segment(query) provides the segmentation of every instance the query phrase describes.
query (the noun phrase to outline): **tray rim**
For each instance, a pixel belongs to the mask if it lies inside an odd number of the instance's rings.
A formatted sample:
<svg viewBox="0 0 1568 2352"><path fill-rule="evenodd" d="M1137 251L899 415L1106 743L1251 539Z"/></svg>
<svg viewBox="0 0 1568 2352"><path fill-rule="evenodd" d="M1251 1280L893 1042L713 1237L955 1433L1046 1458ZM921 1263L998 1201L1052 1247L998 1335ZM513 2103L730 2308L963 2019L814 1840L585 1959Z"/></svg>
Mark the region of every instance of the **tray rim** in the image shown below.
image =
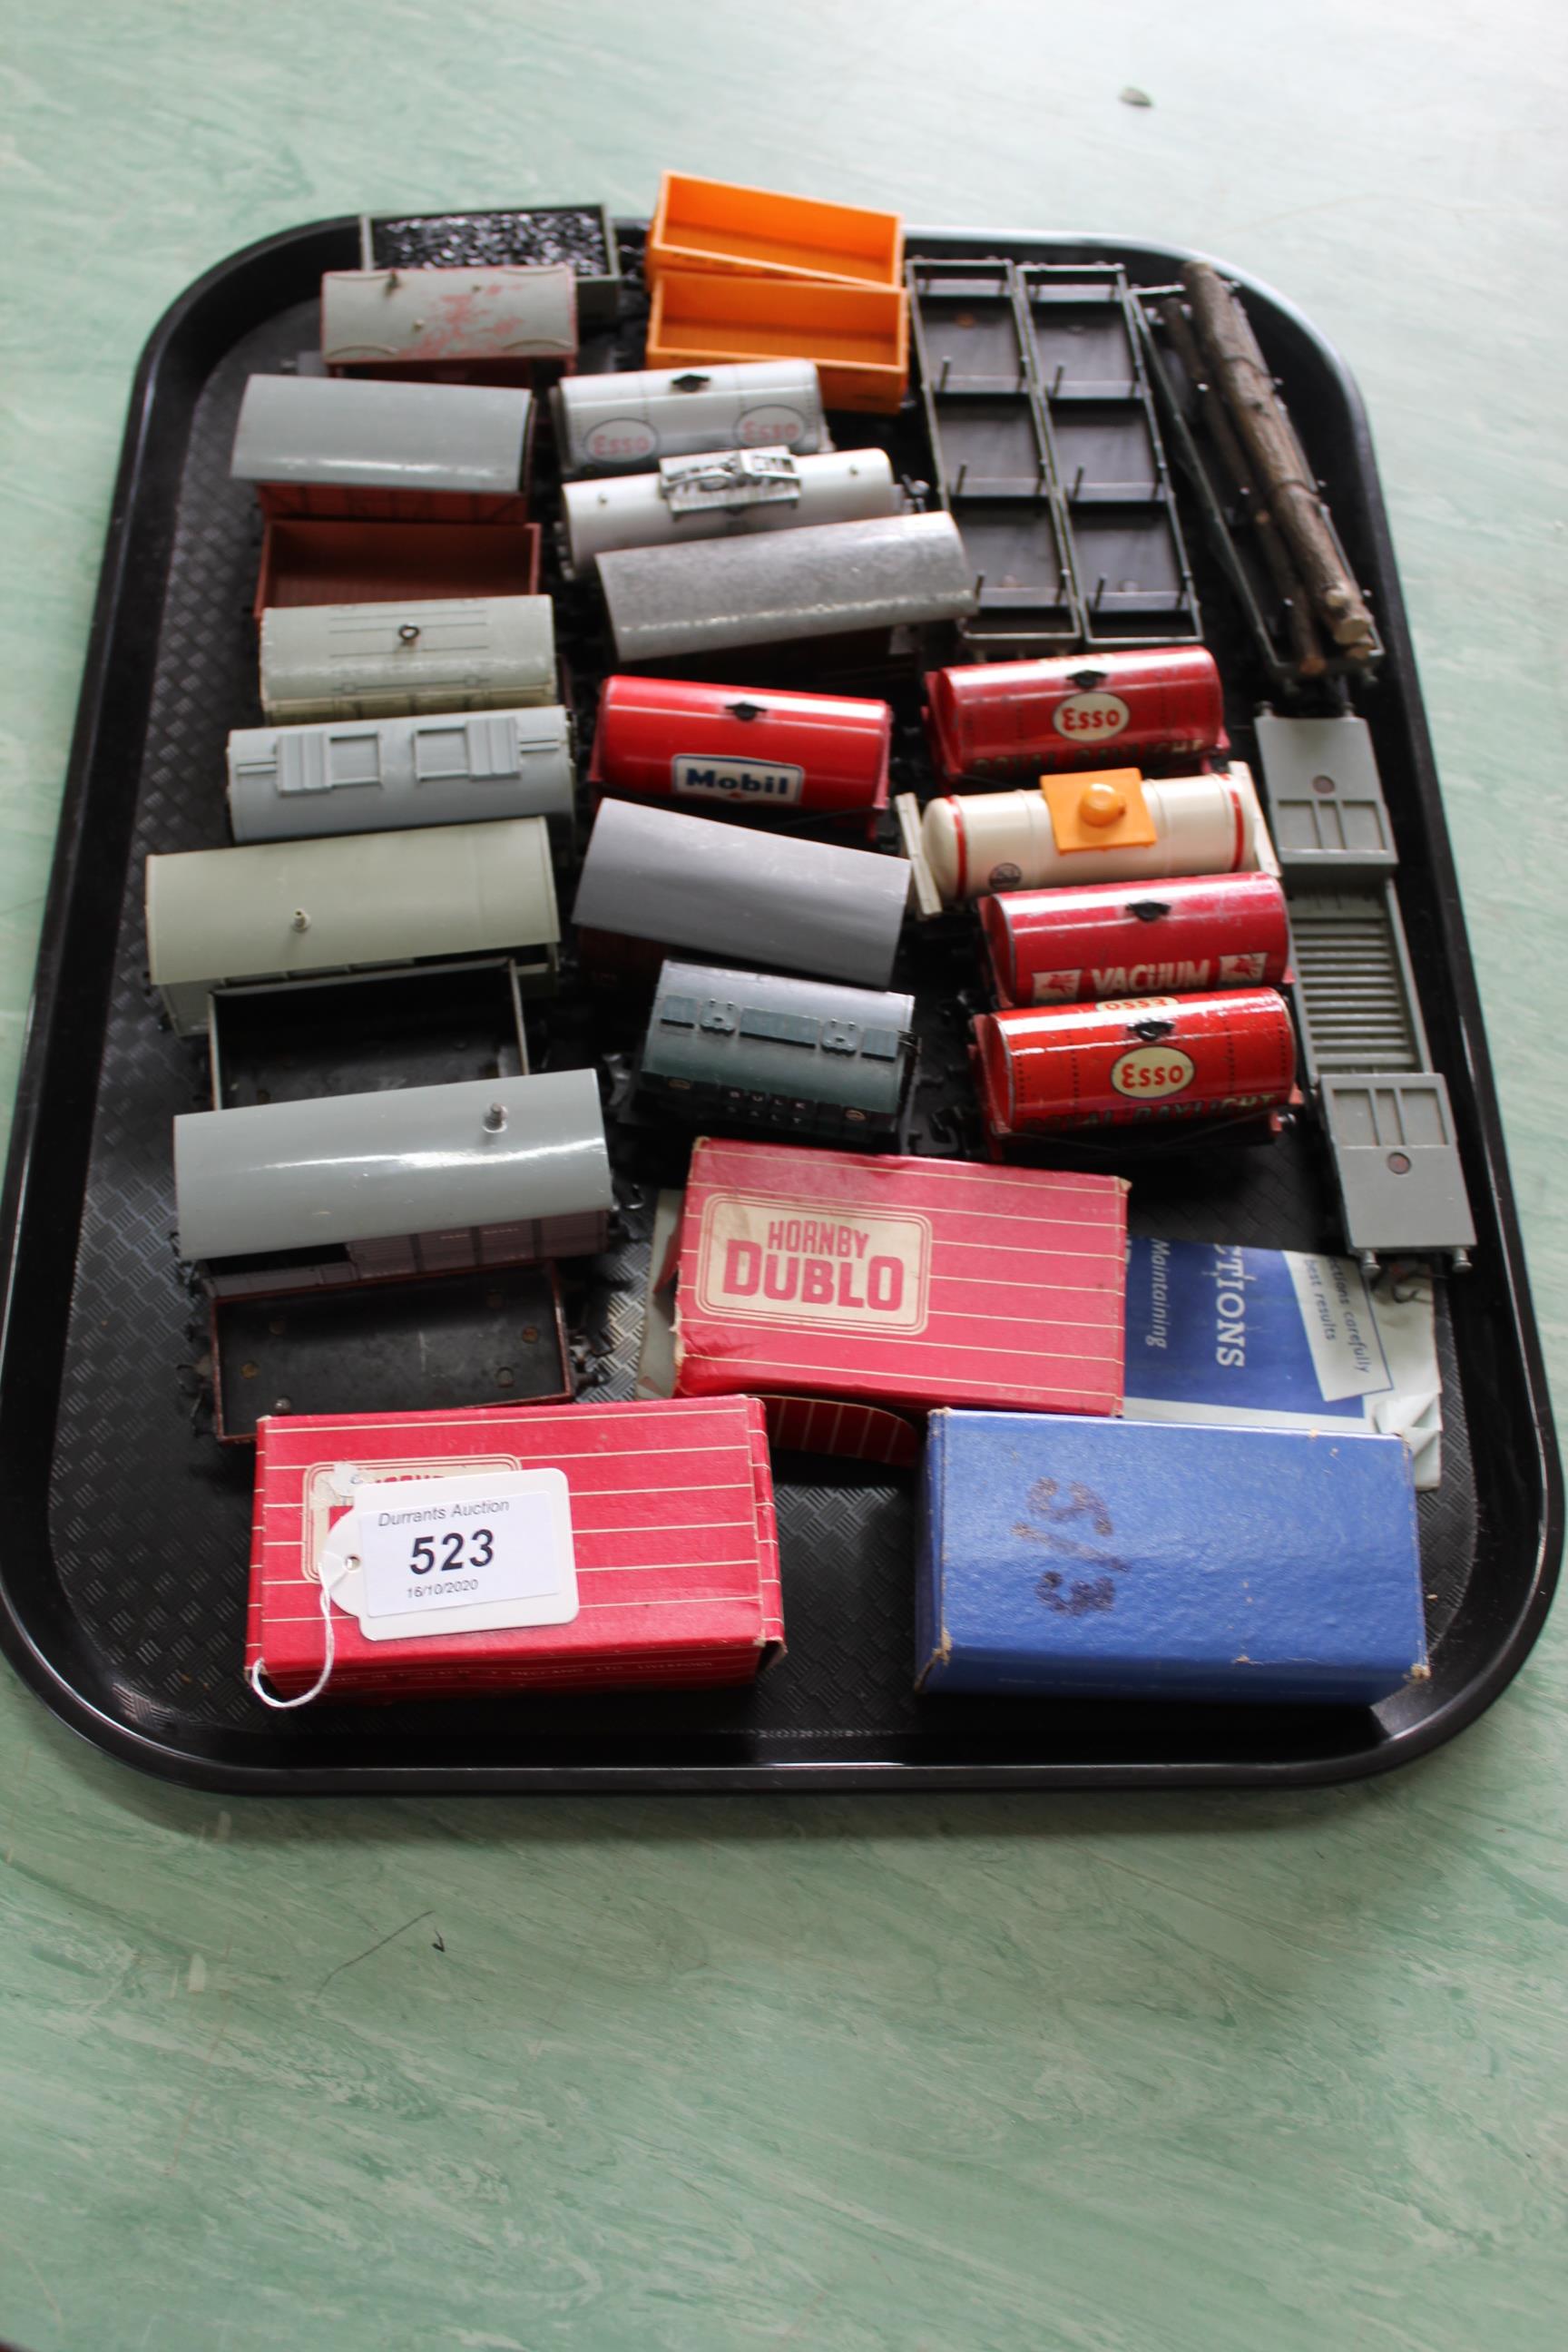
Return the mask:
<svg viewBox="0 0 1568 2352"><path fill-rule="evenodd" d="M1483 1714L1513 1679L1539 1636L1557 1586L1564 1499L1541 1341L1532 1307L1479 997L1370 425L1356 382L1340 354L1294 303L1252 275L1200 251L1097 232L961 226L906 227L906 249L926 243L973 259L985 246L1091 248L1177 270L1185 260L1206 260L1282 318L1316 351L1338 386L1351 426L1353 464L1370 536L1387 662L1408 680L1407 719L1416 793L1484 1160L1503 1246L1502 1270L1531 1410L1533 1465L1542 1506L1529 1589L1486 1665L1439 1707L1363 1748L1330 1757L1217 1761L904 1763L891 1759L696 1764L250 1765L211 1758L111 1717L59 1671L18 1607L0 1553L0 1646L22 1679L60 1721L96 1748L155 1778L227 1795L621 1793L1053 1790L1307 1787L1356 1780L1391 1770L1442 1746ZM132 382L87 645L27 1018L0 1207L0 1386L20 1376L14 1280L39 1131L43 1076L56 1031L67 924L81 862L89 779L98 758L105 684L126 586L133 524L147 522L147 461L162 369L180 328L208 295L246 265L324 235L358 236L357 214L301 223L237 249L197 277L165 310L143 346ZM157 608L161 613L174 511L166 508ZM616 216L615 229L643 230L642 220Z"/></svg>

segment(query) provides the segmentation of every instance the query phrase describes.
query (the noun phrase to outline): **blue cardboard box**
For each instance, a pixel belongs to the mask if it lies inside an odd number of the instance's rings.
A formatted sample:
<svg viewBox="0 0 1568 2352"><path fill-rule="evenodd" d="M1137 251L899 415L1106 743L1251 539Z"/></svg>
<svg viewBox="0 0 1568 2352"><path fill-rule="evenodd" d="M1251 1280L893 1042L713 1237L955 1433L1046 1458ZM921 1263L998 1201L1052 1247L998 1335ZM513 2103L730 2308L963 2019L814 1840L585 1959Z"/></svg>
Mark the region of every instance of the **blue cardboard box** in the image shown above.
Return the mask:
<svg viewBox="0 0 1568 2352"><path fill-rule="evenodd" d="M1415 1496L1408 1452L1400 1437L950 1410L931 1413L923 1467L917 1586L917 1683L921 1691L1372 1705L1427 1673Z"/></svg>

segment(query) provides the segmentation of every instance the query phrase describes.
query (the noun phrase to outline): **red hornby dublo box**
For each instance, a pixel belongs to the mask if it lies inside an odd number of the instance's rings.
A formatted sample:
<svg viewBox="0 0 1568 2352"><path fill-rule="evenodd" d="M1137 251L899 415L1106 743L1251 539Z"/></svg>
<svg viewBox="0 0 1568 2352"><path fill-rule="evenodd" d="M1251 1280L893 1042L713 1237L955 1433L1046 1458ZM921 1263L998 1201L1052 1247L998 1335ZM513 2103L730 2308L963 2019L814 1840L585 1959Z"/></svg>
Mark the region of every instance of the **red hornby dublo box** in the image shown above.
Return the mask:
<svg viewBox="0 0 1568 2352"><path fill-rule="evenodd" d="M326 1676L319 1696L384 1698L646 1684L677 1686L749 1681L784 1636L771 1472L762 1404L734 1396L703 1402L635 1402L386 1415L268 1418L260 1421L246 1665L248 1678L260 1665L264 1691L297 1698ZM323 1585L331 1605L331 1648L322 1607Z"/></svg>
<svg viewBox="0 0 1568 2352"><path fill-rule="evenodd" d="M994 1169L960 1161L876 1156L705 1138L695 1146L685 1199L677 1305L676 1393L689 1396L740 1392L847 1401L919 1412L944 1404L1115 1415L1122 1406L1125 1185L1119 1178Z"/></svg>

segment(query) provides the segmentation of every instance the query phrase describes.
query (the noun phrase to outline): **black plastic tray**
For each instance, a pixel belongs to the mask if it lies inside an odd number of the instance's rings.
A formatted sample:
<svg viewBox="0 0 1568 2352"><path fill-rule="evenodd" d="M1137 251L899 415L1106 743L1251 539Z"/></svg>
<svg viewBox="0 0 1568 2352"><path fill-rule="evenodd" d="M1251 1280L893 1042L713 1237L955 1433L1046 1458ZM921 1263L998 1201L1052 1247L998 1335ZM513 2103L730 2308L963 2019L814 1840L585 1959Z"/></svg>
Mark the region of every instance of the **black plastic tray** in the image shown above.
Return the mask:
<svg viewBox="0 0 1568 2352"><path fill-rule="evenodd" d="M1433 1677L1375 1711L919 1701L911 1692L910 1481L786 1457L777 1465L790 1656L752 1691L262 1712L240 1683L250 1464L201 1425L201 1318L174 1255L168 1119L203 1098L200 1061L160 1024L144 986L140 875L144 854L222 842L224 734L257 718L249 603L258 542L250 499L226 478L232 417L245 373L305 345L320 273L357 262L358 225L344 218L258 244L204 277L169 310L146 348L133 388L59 831L4 1202L8 1269L0 1345L0 1642L59 1717L112 1755L169 1778L220 1790L276 1792L1272 1784L1333 1780L1379 1770L1432 1748L1482 1712L1515 1672L1543 1622L1556 1570L1563 1507L1546 1391L1458 890L1364 413L1341 362L1289 305L1243 279L1249 312L1324 479L1357 576L1373 591L1388 656L1380 683L1364 698L1401 852L1400 895L1436 1066L1447 1073L1479 1233L1473 1273L1439 1290L1446 1480L1421 1506ZM1134 1169L1134 1226L1179 1236L1315 1248L1333 1239L1314 1138L1302 1128L1274 1150L1142 1155ZM586 1396L629 1392L654 1178L632 1129L619 1133L624 1238L566 1301ZM911 253L1124 264L1137 284L1170 283L1186 255L1095 237L910 231ZM1199 560L1198 589L1244 751L1250 709L1267 690L1224 588ZM591 599L560 601L577 688L586 707L597 658ZM911 678L900 701L898 781L921 781ZM640 227L624 224L629 289L620 357L636 359ZM927 1045L954 1055L963 1009L947 1003ZM625 1045L615 1034L578 1037L577 1059ZM910 411L884 429L900 460L910 431Z"/></svg>

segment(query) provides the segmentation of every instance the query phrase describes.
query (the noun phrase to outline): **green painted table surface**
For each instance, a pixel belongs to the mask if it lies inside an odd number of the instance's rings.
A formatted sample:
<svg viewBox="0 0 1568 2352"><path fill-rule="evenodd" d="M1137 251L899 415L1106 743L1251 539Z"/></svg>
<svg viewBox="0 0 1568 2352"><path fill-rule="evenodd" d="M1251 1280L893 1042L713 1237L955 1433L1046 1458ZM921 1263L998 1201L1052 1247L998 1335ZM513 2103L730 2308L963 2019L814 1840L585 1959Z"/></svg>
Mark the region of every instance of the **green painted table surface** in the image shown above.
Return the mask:
<svg viewBox="0 0 1568 2352"><path fill-rule="evenodd" d="M228 1803L143 1782L79 1745L0 1674L0 2334L37 2352L259 2352L266 2347L531 2352L549 2347L929 2352L1531 2352L1566 2341L1568 1612L1503 1701L1453 1748L1385 1782L1291 1797ZM801 0L788 12L611 0L194 5L192 0L8 1L0 118L0 1027L9 1101L123 403L139 346L165 304L199 271L266 232L346 210L592 198L646 212L666 164L899 207L912 220L1118 231L1207 249L1280 288L1346 352L1369 398L1447 797L1548 1349L1564 1365L1568 1249L1549 1205L1568 1129L1559 1023L1565 973L1563 309L1565 20L1552 0L1083 5Z"/></svg>

